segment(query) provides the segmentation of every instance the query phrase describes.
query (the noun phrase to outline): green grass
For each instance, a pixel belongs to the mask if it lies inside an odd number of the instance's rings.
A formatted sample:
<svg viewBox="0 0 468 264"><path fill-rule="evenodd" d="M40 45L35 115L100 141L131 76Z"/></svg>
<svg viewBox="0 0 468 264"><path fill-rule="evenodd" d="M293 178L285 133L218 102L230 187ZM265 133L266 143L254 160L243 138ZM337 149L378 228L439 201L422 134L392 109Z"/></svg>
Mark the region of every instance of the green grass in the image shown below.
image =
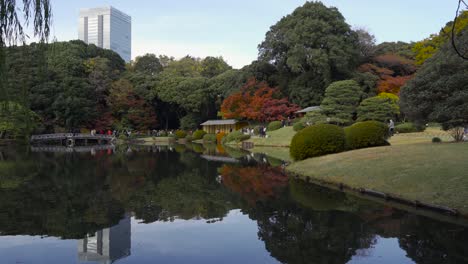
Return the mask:
<svg viewBox="0 0 468 264"><path fill-rule="evenodd" d="M443 142L449 142L453 141L453 139L448 132L441 130L440 127L429 127L423 132L411 133L397 134L390 138L389 143L394 146L399 145L419 143L430 143L434 137L438 137L442 139Z"/></svg>
<svg viewBox="0 0 468 264"><path fill-rule="evenodd" d="M417 144L396 144L392 146L357 150L310 159L292 164L286 169L303 177L309 177L331 183L342 183L355 188L367 188L395 195L412 200L417 200L432 204L446 206L457 209L463 214L468 215L468 205L466 201L468 194L468 143L420 144L421 135L411 141Z"/></svg>
<svg viewBox="0 0 468 264"><path fill-rule="evenodd" d="M268 138L253 137L249 140L246 141L253 142L255 146L260 146L281 147L289 147L290 143L292 139L295 134L295 132L292 127L285 127L278 130L267 132Z"/></svg>
<svg viewBox="0 0 468 264"><path fill-rule="evenodd" d="M285 147L255 147L252 149L248 151L251 151L249 152L266 154L268 156L278 159L288 162L292 162L292 158L290 156L289 152L289 148Z"/></svg>

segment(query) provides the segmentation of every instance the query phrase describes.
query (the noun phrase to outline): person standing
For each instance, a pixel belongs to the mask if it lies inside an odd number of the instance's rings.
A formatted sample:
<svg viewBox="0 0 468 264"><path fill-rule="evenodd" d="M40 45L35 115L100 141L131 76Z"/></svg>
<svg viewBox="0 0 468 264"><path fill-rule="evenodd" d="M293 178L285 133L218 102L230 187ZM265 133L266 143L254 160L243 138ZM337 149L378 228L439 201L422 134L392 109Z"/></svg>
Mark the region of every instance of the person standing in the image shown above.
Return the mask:
<svg viewBox="0 0 468 264"><path fill-rule="evenodd" d="M393 120L391 119L390 118L388 126L389 128L389 132L390 136L393 136L394 134L395 125Z"/></svg>

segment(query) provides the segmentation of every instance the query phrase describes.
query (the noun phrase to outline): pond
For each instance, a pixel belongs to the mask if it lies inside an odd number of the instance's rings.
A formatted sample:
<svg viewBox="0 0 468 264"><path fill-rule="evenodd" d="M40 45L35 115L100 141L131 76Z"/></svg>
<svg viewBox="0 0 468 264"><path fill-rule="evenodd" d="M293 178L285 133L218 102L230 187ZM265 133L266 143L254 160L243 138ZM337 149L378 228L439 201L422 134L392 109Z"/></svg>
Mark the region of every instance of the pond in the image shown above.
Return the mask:
<svg viewBox="0 0 468 264"><path fill-rule="evenodd" d="M283 163L273 158L215 146L188 145L184 146L120 146L116 148L83 149L47 148L0 149L0 263L208 263L459 263L468 263L468 226L462 221L445 222L400 210L387 205L288 178L283 172Z"/></svg>

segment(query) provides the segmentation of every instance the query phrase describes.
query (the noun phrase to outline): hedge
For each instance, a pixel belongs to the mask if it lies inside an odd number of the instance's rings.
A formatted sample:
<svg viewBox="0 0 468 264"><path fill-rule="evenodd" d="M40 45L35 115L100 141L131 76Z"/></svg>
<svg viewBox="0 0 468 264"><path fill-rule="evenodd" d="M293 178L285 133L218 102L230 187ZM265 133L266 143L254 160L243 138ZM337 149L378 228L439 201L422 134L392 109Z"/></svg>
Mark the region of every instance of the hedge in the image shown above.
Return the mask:
<svg viewBox="0 0 468 264"><path fill-rule="evenodd" d="M409 122L405 123L403 123L396 126L395 127L395 132L402 133L408 133L421 132L425 130L425 127L423 126L418 126L413 123Z"/></svg>
<svg viewBox="0 0 468 264"><path fill-rule="evenodd" d="M178 139L182 139L186 138L187 134L188 133L183 130L177 130L175 133L175 134Z"/></svg>
<svg viewBox="0 0 468 264"><path fill-rule="evenodd" d="M227 143L234 142L239 142L250 139L250 135L246 135L244 134L240 131L235 131L231 133L224 137L222 142L225 144Z"/></svg>
<svg viewBox="0 0 468 264"><path fill-rule="evenodd" d="M390 145L386 140L388 137L388 127L383 123L376 121L365 121L356 123L349 127L345 128L346 140L346 144L347 148L351 150L354 149Z"/></svg>
<svg viewBox="0 0 468 264"><path fill-rule="evenodd" d="M203 139L204 135L208 134L203 130L198 130L196 131L192 134L192 139L194 140L198 140Z"/></svg>
<svg viewBox="0 0 468 264"><path fill-rule="evenodd" d="M216 135L214 134L205 134L203 137L203 141L207 143L216 143Z"/></svg>
<svg viewBox="0 0 468 264"><path fill-rule="evenodd" d="M299 131L307 127L306 126L306 125L301 122L297 122L299 123L295 123L293 126L294 131L298 132Z"/></svg>
<svg viewBox="0 0 468 264"><path fill-rule="evenodd" d="M274 131L280 129L282 126L282 122L280 121L273 121L268 124L267 129L269 131Z"/></svg>
<svg viewBox="0 0 468 264"><path fill-rule="evenodd" d="M328 124L318 124L306 128L300 131L293 137L290 148L290 155L295 160L302 160L313 157L321 156L323 155L341 152L345 150L345 134L343 129L339 126Z"/></svg>

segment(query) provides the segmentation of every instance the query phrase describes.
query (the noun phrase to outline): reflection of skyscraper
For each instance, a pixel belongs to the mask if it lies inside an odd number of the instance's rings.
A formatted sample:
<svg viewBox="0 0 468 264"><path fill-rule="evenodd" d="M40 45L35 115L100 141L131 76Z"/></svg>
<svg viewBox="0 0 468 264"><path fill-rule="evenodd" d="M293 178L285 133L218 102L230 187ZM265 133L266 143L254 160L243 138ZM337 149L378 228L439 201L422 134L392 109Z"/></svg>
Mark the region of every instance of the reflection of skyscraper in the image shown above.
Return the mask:
<svg viewBox="0 0 468 264"><path fill-rule="evenodd" d="M109 264L115 261L129 256L131 247L131 221L129 216L127 216L120 221L118 225L98 231L92 236L88 236L78 242L78 257L79 261L94 262L105 264Z"/></svg>

